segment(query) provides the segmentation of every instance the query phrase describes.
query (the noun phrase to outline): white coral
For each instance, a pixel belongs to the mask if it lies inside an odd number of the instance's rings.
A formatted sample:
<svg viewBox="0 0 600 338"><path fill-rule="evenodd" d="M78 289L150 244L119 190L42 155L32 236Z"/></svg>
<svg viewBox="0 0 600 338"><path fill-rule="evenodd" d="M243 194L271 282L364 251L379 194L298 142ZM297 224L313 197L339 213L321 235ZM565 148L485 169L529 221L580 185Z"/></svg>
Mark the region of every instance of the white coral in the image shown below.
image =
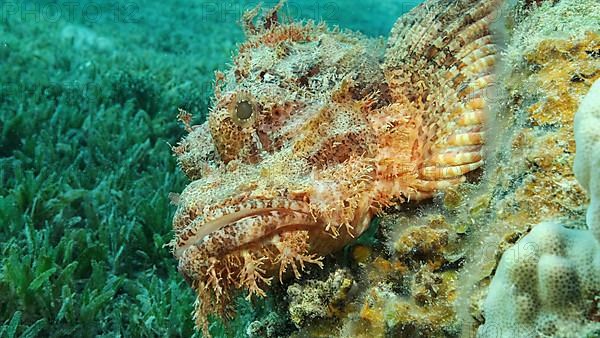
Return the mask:
<svg viewBox="0 0 600 338"><path fill-rule="evenodd" d="M589 318L595 307L594 299L600 292L600 244L585 230L568 229L555 222L546 222L538 225L515 245L504 253L490 287L484 305L485 323L479 328L478 337L531 337L538 336L579 337L596 330L600 330L600 324Z"/></svg>
<svg viewBox="0 0 600 338"><path fill-rule="evenodd" d="M582 102L575 117L575 134L577 150L574 167L577 179L590 195L591 202L587 214L586 220L589 230L576 230L568 229L555 222L540 223L526 236L504 253L489 288L487 297L483 306L486 322L478 329L478 337L526 337L543 335L547 336L576 337L600 333L600 323L594 320L599 311L597 303L600 292L600 79L592 87Z"/></svg>
<svg viewBox="0 0 600 338"><path fill-rule="evenodd" d="M576 177L582 186L586 189L590 196L591 202L587 214L587 222L588 226L598 241L600 241L600 80L597 80L592 86L588 93L581 103L578 111L575 116L575 127L576 153L574 166L574 170Z"/></svg>

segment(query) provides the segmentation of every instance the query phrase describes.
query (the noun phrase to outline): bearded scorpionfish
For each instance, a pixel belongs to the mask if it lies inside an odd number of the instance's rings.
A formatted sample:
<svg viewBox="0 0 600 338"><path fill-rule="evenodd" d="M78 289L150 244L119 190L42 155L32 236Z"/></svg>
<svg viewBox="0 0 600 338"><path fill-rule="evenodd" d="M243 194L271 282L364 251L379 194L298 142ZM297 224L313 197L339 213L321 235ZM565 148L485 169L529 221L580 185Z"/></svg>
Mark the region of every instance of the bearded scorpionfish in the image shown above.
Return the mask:
<svg viewBox="0 0 600 338"><path fill-rule="evenodd" d="M242 21L247 40L240 45L229 71L216 73L213 103L205 124L187 128L190 132L174 149L181 167L191 181L177 199L177 209L173 221L175 237L171 245L181 273L197 293L195 323L207 332L207 314L227 315L232 293L239 289L249 295L265 296L265 287L289 274L299 278L308 264L322 266L322 257L339 249L361 234L369 225L372 218L387 207L411 200L423 200L465 180L465 174L482 167L488 91L493 81L492 72L497 52L490 28L500 0L429 0L398 19L385 44L355 33L329 29L323 24L290 22L282 23L277 16L282 3L260 15L260 8L245 12Z"/></svg>

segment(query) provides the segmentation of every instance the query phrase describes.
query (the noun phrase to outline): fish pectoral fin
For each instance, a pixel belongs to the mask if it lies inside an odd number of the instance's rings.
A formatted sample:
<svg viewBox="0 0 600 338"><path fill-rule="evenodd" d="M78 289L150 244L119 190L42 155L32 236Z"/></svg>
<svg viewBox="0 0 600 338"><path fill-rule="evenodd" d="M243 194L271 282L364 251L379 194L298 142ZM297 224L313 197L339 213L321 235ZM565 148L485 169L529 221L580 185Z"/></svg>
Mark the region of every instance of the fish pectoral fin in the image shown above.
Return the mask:
<svg viewBox="0 0 600 338"><path fill-rule="evenodd" d="M414 117L416 132L412 156L418 167L418 181L414 185L418 191L430 192L450 186L449 182L462 182L465 174L483 166L483 155L482 148L485 142L485 126L489 116L489 104L493 100L494 66L498 55L492 25L497 16L500 0L471 0L447 1L432 0L427 1L399 19L392 30L388 43L384 68L392 100L413 107L412 111L419 115Z"/></svg>

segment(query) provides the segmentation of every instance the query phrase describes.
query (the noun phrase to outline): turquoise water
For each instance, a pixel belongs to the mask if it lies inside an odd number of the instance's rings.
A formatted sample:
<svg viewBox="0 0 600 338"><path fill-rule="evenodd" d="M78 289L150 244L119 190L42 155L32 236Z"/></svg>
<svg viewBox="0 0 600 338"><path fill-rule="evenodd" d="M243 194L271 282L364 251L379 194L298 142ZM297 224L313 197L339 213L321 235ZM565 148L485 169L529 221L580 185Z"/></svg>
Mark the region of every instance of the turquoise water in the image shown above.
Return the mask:
<svg viewBox="0 0 600 338"><path fill-rule="evenodd" d="M208 108L214 70L225 68L236 45L244 39L237 23L242 12L255 3L226 1L107 1L4 1L0 3L0 253L0 337L67 336L161 336L198 336L190 316L194 299L193 293L176 270L176 261L164 246L172 237L170 221L175 208L169 204L169 192L182 190L187 182L169 150L185 133L175 119L179 107L193 113L195 122L201 121ZM290 18L326 20L329 24L360 31L369 36L385 36L398 16L413 6L416 2L382 1L289 1L283 12ZM226 329L217 321L210 330L216 336L239 336L249 322L269 315L273 304L261 301L254 305L241 301L237 305L241 314ZM282 336L295 329L283 320Z"/></svg>

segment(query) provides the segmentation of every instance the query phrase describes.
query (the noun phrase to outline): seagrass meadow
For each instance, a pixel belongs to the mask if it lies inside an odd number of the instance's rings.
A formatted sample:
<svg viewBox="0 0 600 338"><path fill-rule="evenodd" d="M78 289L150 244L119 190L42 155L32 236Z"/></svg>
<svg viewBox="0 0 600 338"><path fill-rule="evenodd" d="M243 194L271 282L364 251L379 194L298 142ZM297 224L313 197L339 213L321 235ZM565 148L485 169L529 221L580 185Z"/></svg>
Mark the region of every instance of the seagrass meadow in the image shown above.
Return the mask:
<svg viewBox="0 0 600 338"><path fill-rule="evenodd" d="M243 11L256 5L245 1L135 1L0 1L0 337L86 337L199 336L190 315L193 309L194 294L177 271L176 261L165 245L172 238L171 221L175 209L169 202L169 192L182 190L187 180L177 167L170 148L183 136L184 130L176 118L179 107L193 114L195 123L202 122L207 111L215 70L224 67L243 36L238 21ZM400 12L408 10L412 5L367 0L350 9L344 2L289 1L289 14L297 17L322 19L372 35L385 35ZM241 315L225 326L218 320L210 327L214 336L233 336L242 331L260 313L270 313L270 304L258 301L253 305L242 299L237 304ZM376 13L380 19L372 21L368 13Z"/></svg>

